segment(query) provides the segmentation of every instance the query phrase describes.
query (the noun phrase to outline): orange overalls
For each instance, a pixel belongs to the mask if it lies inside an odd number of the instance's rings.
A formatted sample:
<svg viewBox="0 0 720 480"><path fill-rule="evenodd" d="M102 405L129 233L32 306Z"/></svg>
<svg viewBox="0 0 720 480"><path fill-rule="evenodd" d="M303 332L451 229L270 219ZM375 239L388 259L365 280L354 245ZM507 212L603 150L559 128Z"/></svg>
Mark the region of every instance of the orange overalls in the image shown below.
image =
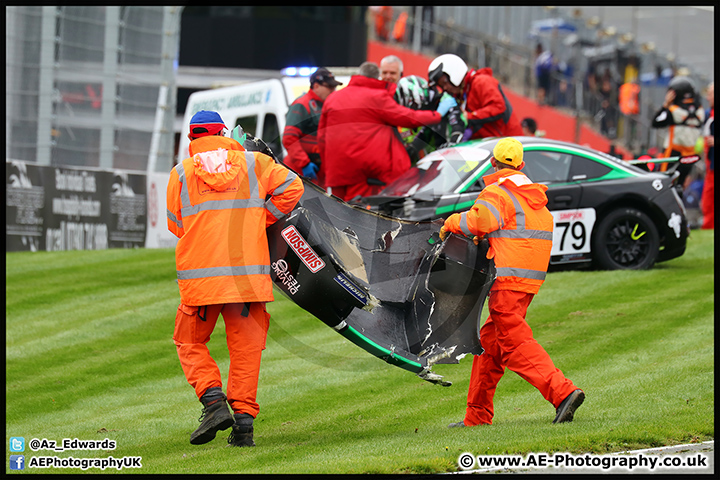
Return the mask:
<svg viewBox="0 0 720 480"><path fill-rule="evenodd" d="M273 301L272 285L266 227L292 210L304 191L303 183L297 175L260 152L245 152L242 146L233 139L217 136L205 136L190 142L190 157L179 164L171 171L167 192L168 229L179 238L176 248L176 263L181 302L177 312L173 338L184 373L199 399L209 387L223 387L220 372L206 345L221 312L225 322L230 365L227 389L228 402L235 413L247 413L256 418L259 408L256 399L261 353L264 349L269 321L264 302Z"/></svg>
<svg viewBox="0 0 720 480"><path fill-rule="evenodd" d="M545 278L552 246L553 217L547 208L546 186L532 183L524 174L514 170L504 169L483 178L487 186L480 194L470 211L451 215L445 223L445 230L470 236L487 236L490 246L487 256L494 259L497 271L497 277L490 292L488 304L490 315L480 331L480 341L485 351L482 355L474 357L468 394L464 425L491 424L494 412L493 399L497 384L507 368L517 373L540 391L544 398L557 408L564 399L577 389L554 365L548 354L535 340L525 318L528 307Z"/></svg>

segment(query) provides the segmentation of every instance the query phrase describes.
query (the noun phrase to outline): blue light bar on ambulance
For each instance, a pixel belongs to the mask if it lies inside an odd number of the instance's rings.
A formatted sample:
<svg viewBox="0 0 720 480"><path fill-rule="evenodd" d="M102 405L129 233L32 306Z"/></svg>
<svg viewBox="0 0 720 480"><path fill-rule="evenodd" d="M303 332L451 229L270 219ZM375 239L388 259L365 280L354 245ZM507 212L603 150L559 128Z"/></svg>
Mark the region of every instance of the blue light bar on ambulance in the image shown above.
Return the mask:
<svg viewBox="0 0 720 480"><path fill-rule="evenodd" d="M318 67L302 66L304 67L287 67L281 70L281 74L285 76L294 77L308 77L317 70Z"/></svg>

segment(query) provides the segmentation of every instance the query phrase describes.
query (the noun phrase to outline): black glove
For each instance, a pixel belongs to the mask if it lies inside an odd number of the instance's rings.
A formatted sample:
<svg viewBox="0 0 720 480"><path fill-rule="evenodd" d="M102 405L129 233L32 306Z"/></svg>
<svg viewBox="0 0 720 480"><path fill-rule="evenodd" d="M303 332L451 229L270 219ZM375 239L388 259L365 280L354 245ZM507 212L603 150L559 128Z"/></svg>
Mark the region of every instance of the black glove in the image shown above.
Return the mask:
<svg viewBox="0 0 720 480"><path fill-rule="evenodd" d="M463 132L453 132L447 142L443 143L436 149L440 150L439 149L451 147L461 142L463 137Z"/></svg>

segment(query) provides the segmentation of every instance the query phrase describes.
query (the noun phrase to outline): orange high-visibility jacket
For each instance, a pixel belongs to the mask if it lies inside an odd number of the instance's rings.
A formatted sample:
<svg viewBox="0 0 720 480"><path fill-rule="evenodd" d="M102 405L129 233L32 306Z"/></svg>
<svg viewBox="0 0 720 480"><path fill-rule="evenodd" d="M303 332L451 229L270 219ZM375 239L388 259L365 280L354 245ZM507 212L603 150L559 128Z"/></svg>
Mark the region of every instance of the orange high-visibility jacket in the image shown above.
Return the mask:
<svg viewBox="0 0 720 480"><path fill-rule="evenodd" d="M490 246L487 256L494 259L498 275L491 290L511 290L536 294L544 281L549 263L552 246L554 220L547 207L546 185L533 183L521 172L508 169L503 169L495 173L483 177L486 187L479 195L473 207L468 211L451 215L445 222L445 229L455 233L461 233L469 237L487 235Z"/></svg>
<svg viewBox="0 0 720 480"><path fill-rule="evenodd" d="M634 83L625 83L619 87L619 107L622 113L626 115L636 115L640 113L639 101L640 86Z"/></svg>
<svg viewBox="0 0 720 480"><path fill-rule="evenodd" d="M302 181L297 175L268 156L260 153L247 151L235 140L219 136L205 136L192 141L189 148L191 157L184 160L171 171L167 192L168 229L179 238L176 248L176 264L181 303L191 306L247 302L265 302L273 300L270 264L266 227L291 212L304 191Z"/></svg>

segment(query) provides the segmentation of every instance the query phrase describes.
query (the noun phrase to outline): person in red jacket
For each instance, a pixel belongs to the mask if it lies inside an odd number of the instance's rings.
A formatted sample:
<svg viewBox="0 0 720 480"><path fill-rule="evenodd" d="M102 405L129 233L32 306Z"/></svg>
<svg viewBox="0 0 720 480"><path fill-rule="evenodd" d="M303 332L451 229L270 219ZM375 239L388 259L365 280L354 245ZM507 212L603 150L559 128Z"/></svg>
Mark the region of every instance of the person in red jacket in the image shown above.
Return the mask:
<svg viewBox="0 0 720 480"><path fill-rule="evenodd" d="M480 330L480 342L485 351L482 355L474 357L464 420L448 426L461 427L491 424L494 413L493 399L497 384L507 368L517 373L537 389L557 410L553 423L572 422L575 410L584 402L585 394L579 389L556 368L547 352L533 337L532 331L525 318L528 307L544 281L551 254L554 224L552 215L547 208L546 186L532 182L520 170L524 167L522 143L513 138L503 138L494 147L491 162L495 172L482 178L486 185L469 211L453 214L446 220L440 232L440 238L444 241L450 232L465 235L478 243L480 238L487 237L489 242L488 258L494 258L497 275L489 294L488 305L490 316Z"/></svg>
<svg viewBox="0 0 720 480"><path fill-rule="evenodd" d="M437 57L431 62L428 72L428 79L431 87L436 86L454 96L458 102L465 101L464 109L468 124L463 140L493 137L518 136L523 135L522 127L513 111L512 106L502 90L498 80L493 77L492 69L488 67L475 70L468 69L467 65L459 56L452 54L445 54Z"/></svg>
<svg viewBox="0 0 720 480"><path fill-rule="evenodd" d="M346 201L354 198L372 195L380 191L383 185L390 183L411 167L411 161L397 130L397 126L413 128L439 123L444 115L458 103L449 97L437 107L437 111L427 111L415 110L399 105L394 99L396 84L379 80L380 71L378 65L372 62L365 62L360 67L358 75L352 76L347 86L328 97L323 106L318 132L318 139L325 177L325 183L330 193Z"/></svg>
<svg viewBox="0 0 720 480"><path fill-rule="evenodd" d="M703 217L702 229L714 229L714 82L711 82L707 88L707 92L706 97L709 103L709 111L706 116L707 120L703 130L706 161L706 171L701 201L701 206Z"/></svg>
<svg viewBox="0 0 720 480"><path fill-rule="evenodd" d="M317 142L317 132L323 103L327 98L342 82L337 81L332 73L325 68L318 68L310 77L310 90L293 101L286 116L286 125L283 132L282 141L288 153L283 162L286 166L308 178L318 185L323 187L324 181L324 171L321 167L321 159Z"/></svg>
<svg viewBox="0 0 720 480"><path fill-rule="evenodd" d="M305 189L299 176L263 153L247 151L237 140L222 136L225 126L218 112L200 110L190 120L190 155L171 170L167 191L168 229L179 238L175 251L180 304L177 310L173 338L184 374L203 406L200 426L190 435L190 444L204 444L214 439L218 431L233 427L227 443L237 447L253 446L253 421L260 409L256 400L261 354L265 347L270 315L266 312L266 303L273 300L270 258L265 228L292 211ZM224 319L230 362L226 396L222 389L221 374L206 345L221 314ZM228 402L234 414L229 413Z"/></svg>

